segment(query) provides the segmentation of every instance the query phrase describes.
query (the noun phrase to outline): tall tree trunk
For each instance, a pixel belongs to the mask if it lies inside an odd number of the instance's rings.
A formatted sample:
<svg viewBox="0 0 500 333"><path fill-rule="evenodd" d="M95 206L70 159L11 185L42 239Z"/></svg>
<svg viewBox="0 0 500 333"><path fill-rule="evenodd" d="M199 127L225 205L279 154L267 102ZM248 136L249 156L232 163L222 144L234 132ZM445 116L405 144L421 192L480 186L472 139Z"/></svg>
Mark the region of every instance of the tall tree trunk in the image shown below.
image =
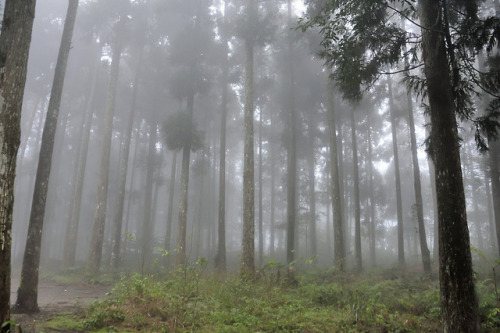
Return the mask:
<svg viewBox="0 0 500 333"><path fill-rule="evenodd" d="M487 165L488 163L488 159L483 157L482 166L482 170L484 182L486 188L487 200L488 219L489 231L489 241L492 249L492 253L497 251L497 245L496 234L495 221L493 209L493 204L491 188L490 183L490 179L489 181L490 176Z"/></svg>
<svg viewBox="0 0 500 333"><path fill-rule="evenodd" d="M227 122L228 87L229 75L228 53L229 51L227 39L225 31L222 31L223 43L225 50L223 67L222 86L221 115L220 135L219 170L219 190L218 213L218 237L217 252L215 260L216 269L220 272L226 272L226 236L225 232L226 216L226 144ZM225 17L223 22L226 22ZM226 5L227 1L224 2Z"/></svg>
<svg viewBox="0 0 500 333"><path fill-rule="evenodd" d="M112 139L114 113L119 72L119 65L121 56L122 46L121 42L118 37L113 47L113 51L109 83L107 90L106 107L103 124L104 128L103 132L101 156L95 212L90 244L89 252L86 264L86 273L89 277L97 275L101 264L104 230L105 226L107 202L109 173L110 156Z"/></svg>
<svg viewBox="0 0 500 333"><path fill-rule="evenodd" d="M499 164L500 146L500 142L495 140L489 140L490 149L489 150L489 164L491 183L494 218L496 230L496 238L498 246L499 255L500 257L500 175Z"/></svg>
<svg viewBox="0 0 500 333"><path fill-rule="evenodd" d="M176 176L177 158L178 152L174 151L172 153L173 156L172 161L170 180L169 187L169 192L168 207L166 231L165 240L165 248L169 253L171 250L171 233L173 213L173 205L175 189Z"/></svg>
<svg viewBox="0 0 500 333"><path fill-rule="evenodd" d="M270 229L269 252L270 258L274 257L275 251L275 236L276 238L275 221L276 212L275 205L275 198L276 194L275 185L275 172L276 174L275 165L275 155L274 142L271 136L269 136L268 143L269 150L270 168L271 175L270 176L270 206L271 204L270 213ZM273 128L273 114L274 113L270 112L270 128Z"/></svg>
<svg viewBox="0 0 500 333"><path fill-rule="evenodd" d="M38 273L40 261L42 234L46 203L55 137L67 64L69 55L78 5L78 0L71 0L69 2L55 70L53 83L50 100L42 137L40 155L38 164L31 212L28 230L28 234L23 261L21 276L21 282L18 291L16 305L17 309L23 312L35 312L39 311L37 301L38 287Z"/></svg>
<svg viewBox="0 0 500 333"><path fill-rule="evenodd" d="M8 321L10 317L11 250L12 242L11 234L12 226L12 216L14 200L14 184L16 164L16 158L20 142L20 121L29 52L36 0L24 1L6 0L2 25L0 35L0 181L0 234L0 322ZM9 331L9 326L0 329L5 332Z"/></svg>
<svg viewBox="0 0 500 333"><path fill-rule="evenodd" d="M263 219L263 193L262 189L263 183L262 178L262 170L263 166L262 161L262 132L263 116L262 114L263 108L260 108L259 112L259 156L258 160L259 170L258 181L259 185L258 196L258 206L259 215L258 213L259 234L258 238L259 242L258 245L259 246L258 251L258 263L259 267L263 267L264 253L264 242Z"/></svg>
<svg viewBox="0 0 500 333"><path fill-rule="evenodd" d="M118 194L114 219L110 267L112 271L117 270L121 262L121 240L124 208L126 189L126 184L130 152L130 148L137 101L138 89L142 62L143 48L141 50L133 84L133 88L129 118L122 139L122 150L119 167Z"/></svg>
<svg viewBox="0 0 500 333"><path fill-rule="evenodd" d="M90 94L87 105L85 107L80 138L77 150L77 163L73 180L73 187L67 220L67 224L64 241L62 267L66 269L75 265L79 221L84 179L87 159L91 125L96 101L95 96L97 88L97 82L99 67L96 62L94 72L92 75L92 82L90 86Z"/></svg>
<svg viewBox="0 0 500 333"><path fill-rule="evenodd" d="M185 266L186 262L186 237L187 225L188 203L189 175L190 156L191 150L191 144L187 143L183 148L182 155L181 177L180 184L180 190L178 224L178 230L176 250L177 252L175 263L176 266ZM187 100L187 111L191 120L193 119L194 105L194 91L190 91Z"/></svg>
<svg viewBox="0 0 500 333"><path fill-rule="evenodd" d="M448 57L443 35L441 31L443 26L441 4L433 0L418 0L420 21L423 27L422 32L424 71L426 78L431 120L431 151L436 171L436 189L438 205L440 281L441 307L442 319L444 332L480 332L477 297L475 292L470 247L469 232L467 224L466 207L459 150L459 139L453 99Z"/></svg>
<svg viewBox="0 0 500 333"><path fill-rule="evenodd" d="M144 265L149 266L149 262L152 252L152 243L151 239L153 235L152 206L153 192L154 172L156 156L157 130L156 121L151 121L149 137L148 150L145 193L144 202L144 207L142 221L143 230L142 231L142 271L144 274Z"/></svg>
<svg viewBox="0 0 500 333"><path fill-rule="evenodd" d="M350 114L351 118L351 136L352 144L353 166L353 179L354 193L353 202L354 208L355 246L355 267L358 272L362 270L362 259L361 236L361 225L360 216L361 212L360 205L359 172L358 161L358 156L357 139L355 117L355 107L351 106Z"/></svg>
<svg viewBox="0 0 500 333"><path fill-rule="evenodd" d="M369 112L368 117L368 129L367 133L368 137L368 166L369 188L369 193L370 209L369 213L370 219L370 224L369 228L370 236L370 257L373 267L376 267L376 234L377 224L375 216L375 195L374 191L373 170L373 158L372 135L371 125L372 123L371 116L371 112Z"/></svg>
<svg viewBox="0 0 500 333"><path fill-rule="evenodd" d="M310 243L311 255L314 256L318 254L317 247L316 222L316 209L315 168L316 164L315 161L315 157L314 142L315 138L314 133L314 119L312 111L309 115L308 123L309 145L308 163L309 165L309 198L310 230L309 232L310 236Z"/></svg>
<svg viewBox="0 0 500 333"><path fill-rule="evenodd" d="M339 155L337 145L338 139L336 133L336 124L333 95L334 94L333 81L328 77L327 90L327 113L329 137L330 161L330 186L332 205L334 237L334 263L341 271L345 271L345 262L346 256L345 252L344 235L345 235L342 211L342 203L341 198L342 194L340 181L341 182L339 166L341 162L339 159Z"/></svg>
<svg viewBox="0 0 500 333"><path fill-rule="evenodd" d="M404 239L404 232L403 217L402 206L401 183L399 162L399 158L397 134L397 123L395 113L395 108L393 99L392 82L391 77L388 75L389 103L389 108L391 124L392 138L392 143L394 162L395 181L397 213L398 257L398 263L400 270L405 268Z"/></svg>
<svg viewBox="0 0 500 333"><path fill-rule="evenodd" d="M246 59L245 64L245 76L244 117L244 151L243 190L243 223L242 248L241 275L245 278L253 278L255 273L254 242L255 205L254 180L254 86L254 41L248 38L245 42ZM249 0L247 4L247 11L256 11L254 0Z"/></svg>
<svg viewBox="0 0 500 333"><path fill-rule="evenodd" d="M287 159L287 251L287 264L290 265L295 259L295 253L298 248L298 244L295 243L296 221L296 177L297 171L296 142L295 106L294 93L295 77L294 79L293 43L291 34L289 32L288 39L288 61L289 83L289 106L288 104L289 112L287 121L288 123L288 136ZM291 0L288 0L288 22L291 27L292 22L292 18L291 14L292 10ZM294 269L287 270L289 274L293 278Z"/></svg>

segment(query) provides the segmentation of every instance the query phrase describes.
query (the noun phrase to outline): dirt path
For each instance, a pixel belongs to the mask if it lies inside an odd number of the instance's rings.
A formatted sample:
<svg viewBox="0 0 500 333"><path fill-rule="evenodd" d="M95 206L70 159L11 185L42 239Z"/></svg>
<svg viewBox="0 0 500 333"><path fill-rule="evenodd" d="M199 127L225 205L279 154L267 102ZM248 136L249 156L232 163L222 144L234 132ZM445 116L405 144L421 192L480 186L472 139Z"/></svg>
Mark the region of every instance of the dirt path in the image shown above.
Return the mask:
<svg viewBox="0 0 500 333"><path fill-rule="evenodd" d="M14 314L10 317L17 323L21 324L24 332L56 332L61 330L53 330L45 328L41 329L42 323L56 316L60 313L69 311L77 313L81 311L82 306L86 303L98 300L103 299L112 286L107 286L92 284L72 284L70 285L53 281L40 279L39 283L38 304L41 312L34 314ZM15 304L17 291L20 281L18 276L13 276L11 286L11 304Z"/></svg>

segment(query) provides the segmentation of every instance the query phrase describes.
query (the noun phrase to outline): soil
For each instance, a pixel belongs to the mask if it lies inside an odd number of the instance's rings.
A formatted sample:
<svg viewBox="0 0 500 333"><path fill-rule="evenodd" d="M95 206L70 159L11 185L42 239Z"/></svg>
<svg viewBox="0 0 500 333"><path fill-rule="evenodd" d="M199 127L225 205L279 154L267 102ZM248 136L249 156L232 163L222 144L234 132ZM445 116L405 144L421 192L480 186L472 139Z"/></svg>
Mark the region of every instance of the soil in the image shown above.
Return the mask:
<svg viewBox="0 0 500 333"><path fill-rule="evenodd" d="M43 323L63 312L67 313L69 312L77 314L82 314L84 305L90 302L102 299L106 296L106 294L112 287L108 285L90 284L67 284L48 280L40 279L38 293L38 304L40 312L32 314L20 314L13 312L10 319L21 325L23 332L61 332L61 330L54 330L43 328ZM16 298L16 293L20 282L19 277L13 276L11 284L11 305L15 304Z"/></svg>

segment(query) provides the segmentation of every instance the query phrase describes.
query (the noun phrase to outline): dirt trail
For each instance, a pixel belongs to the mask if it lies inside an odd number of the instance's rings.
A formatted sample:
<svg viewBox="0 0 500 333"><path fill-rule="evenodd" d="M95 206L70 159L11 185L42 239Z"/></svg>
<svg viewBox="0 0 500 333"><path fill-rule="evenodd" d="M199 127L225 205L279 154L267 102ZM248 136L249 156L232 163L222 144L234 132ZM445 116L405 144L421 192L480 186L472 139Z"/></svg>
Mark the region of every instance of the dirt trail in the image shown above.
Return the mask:
<svg viewBox="0 0 500 333"><path fill-rule="evenodd" d="M48 307L72 307L76 305L81 305L88 302L98 300L104 298L106 293L112 288L107 286L92 284L84 284L72 285L46 280L39 279L38 305L39 305L41 311ZM17 290L20 282L19 277L13 275L11 286L11 304L15 304Z"/></svg>
<svg viewBox="0 0 500 333"><path fill-rule="evenodd" d="M24 332L55 332L60 330L53 330L45 328L41 330L40 322L41 323L59 314L58 313L70 311L73 312L80 312L83 304L105 298L107 292L111 290L111 286L91 284L66 284L53 281L40 279L39 283L38 304L41 312L34 314L13 314L12 319L17 323L21 324ZM19 276L13 276L11 284L11 305L15 304L17 291L20 281Z"/></svg>

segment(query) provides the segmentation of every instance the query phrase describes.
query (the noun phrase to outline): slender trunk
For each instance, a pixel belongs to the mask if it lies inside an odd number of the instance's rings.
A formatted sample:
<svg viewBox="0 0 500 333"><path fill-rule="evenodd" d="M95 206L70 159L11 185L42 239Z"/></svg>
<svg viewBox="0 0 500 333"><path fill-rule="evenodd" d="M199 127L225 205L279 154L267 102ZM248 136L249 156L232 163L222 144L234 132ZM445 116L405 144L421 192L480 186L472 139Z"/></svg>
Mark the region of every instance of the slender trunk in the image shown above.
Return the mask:
<svg viewBox="0 0 500 333"><path fill-rule="evenodd" d="M3 19L0 35L0 181L0 234L0 322L8 321L10 317L11 250L12 242L11 234L12 226L12 216L14 200L14 186L16 163L16 158L20 142L20 121L27 66L36 0L24 1L6 0ZM5 333L10 329L8 325L0 330Z"/></svg>
<svg viewBox="0 0 500 333"><path fill-rule="evenodd" d="M486 189L487 199L488 220L489 232L489 240L491 247L492 253L497 252L497 247L496 232L494 215L493 208L493 204L492 195L489 177L490 176L488 170L487 165L488 161L487 158L483 158L482 169L483 176Z"/></svg>
<svg viewBox="0 0 500 333"><path fill-rule="evenodd" d="M215 261L215 265L218 271L222 272L226 272L226 236L225 232L226 216L226 144L227 122L228 87L229 75L228 52L229 52L227 39L224 31L223 34L223 44L225 48L224 62L223 66L222 89L221 114L220 142L219 163L219 190L218 213L218 247Z"/></svg>
<svg viewBox="0 0 500 333"><path fill-rule="evenodd" d="M153 190L154 172L156 155L157 131L156 122L152 121L152 125L150 125L149 141L148 146L148 156L147 163L146 180L143 215L142 221L143 225L142 240L142 263L147 267L149 266L149 262L152 252L152 243L151 239L153 235L152 208ZM144 273L144 265L142 270Z"/></svg>
<svg viewBox="0 0 500 333"><path fill-rule="evenodd" d="M351 110L350 114L351 118L351 127L352 152L353 158L353 180L354 192L353 203L354 207L355 241L355 267L358 272L362 270L362 256L361 239L360 204L359 174L358 162L357 139L355 117L355 107L351 105Z"/></svg>
<svg viewBox="0 0 500 333"><path fill-rule="evenodd" d="M254 67L254 42L248 38L245 42L246 59L245 64L245 85L244 108L244 151L243 190L243 223L242 246L241 275L247 278L253 278L255 273L254 246L255 201L254 185L254 127L253 123L254 119L254 79L253 75ZM248 7L249 11L254 10L254 1L249 0Z"/></svg>
<svg viewBox="0 0 500 333"><path fill-rule="evenodd" d="M401 183L399 162L399 158L397 134L397 123L395 113L395 108L393 98L392 81L389 75L388 77L389 101L389 108L391 124L392 138L392 144L394 160L395 183L397 212L398 258L398 263L400 270L405 268L404 239L404 232L403 219L402 206Z"/></svg>
<svg viewBox="0 0 500 333"><path fill-rule="evenodd" d="M339 165L341 164L341 159L339 159L338 146L337 148L338 139L336 133L336 124L333 95L334 93L332 80L328 79L327 90L327 110L329 138L330 160L330 187L332 203L334 240L334 263L341 271L345 271L345 260L346 258L344 240L344 234L345 236L342 210L342 199L340 171Z"/></svg>
<svg viewBox="0 0 500 333"><path fill-rule="evenodd" d="M376 234L377 224L375 216L375 195L374 191L373 170L373 157L372 136L371 123L372 125L371 116L371 111L368 115L368 129L367 133L368 137L368 166L369 188L369 198L370 214L369 212L370 220L370 224L369 228L370 232L370 257L373 267L376 267Z"/></svg>
<svg viewBox="0 0 500 333"><path fill-rule="evenodd" d="M141 50L137 69L136 70L133 87L130 112L125 131L123 134L122 143L122 152L120 160L118 187L118 196L117 200L113 226L113 231L111 255L111 259L110 266L111 270L117 270L121 262L121 243L123 219L124 208L129 159L132 134L137 101L138 90L143 50Z"/></svg>
<svg viewBox="0 0 500 333"><path fill-rule="evenodd" d="M275 219L276 214L275 205L275 198L276 194L275 185L275 158L274 154L276 153L274 147L274 143L271 137L269 137L268 141L271 173L270 178L270 206L271 204L270 213L270 232L269 249L270 247L269 254L273 258L275 254ZM273 114L271 111L270 116L270 128L273 128Z"/></svg>
<svg viewBox="0 0 500 333"><path fill-rule="evenodd" d="M288 56L289 88L288 122L288 136L287 159L287 251L287 264L290 265L295 259L295 253L298 248L298 244L295 243L296 231L296 179L297 169L296 146L296 136L294 88L295 80L294 76L293 45L291 34L288 35ZM288 0L288 19L290 25L291 23L291 0ZM290 269L288 272L292 279L294 270Z"/></svg>
<svg viewBox="0 0 500 333"><path fill-rule="evenodd" d="M189 176L190 155L191 151L191 144L187 143L184 147L182 153L182 159L181 174L179 206L178 225L178 230L176 250L177 252L175 263L176 266L185 266L186 262L186 238L187 224L188 202ZM194 93L192 90L187 97L187 109L190 119L193 119L194 105Z"/></svg>
<svg viewBox="0 0 500 333"><path fill-rule="evenodd" d="M309 204L310 224L310 228L309 232L310 236L310 243L311 255L314 256L318 254L317 247L316 222L316 205L315 172L315 168L316 164L315 162L314 139L315 141L313 125L314 126L313 112L309 113L308 125L309 135L309 149L310 151L308 156L309 172Z"/></svg>
<svg viewBox="0 0 500 333"><path fill-rule="evenodd" d="M263 123L262 108L260 108L259 121L259 157L258 161L259 169L258 181L259 185L258 196L258 206L259 215L258 213L259 234L258 238L259 240L258 247L259 245L258 254L258 264L261 268L263 264L264 250L264 242L263 219L263 193L262 188L263 184L262 177L262 167L263 169L262 160L262 125Z"/></svg>
<svg viewBox="0 0 500 333"><path fill-rule="evenodd" d="M177 159L178 153L175 151L172 152L173 155L172 162L170 179L169 188L168 211L167 220L165 242L165 248L169 253L171 250L171 233L173 213L173 207L175 188Z"/></svg>
<svg viewBox="0 0 500 333"><path fill-rule="evenodd" d="M104 128L102 142L102 146L98 185L96 202L96 206L90 244L89 252L86 264L86 274L89 276L97 276L101 264L104 230L105 226L107 202L109 173L110 156L112 139L113 125L113 121L119 71L119 64L121 56L122 46L118 38L113 48L113 52L108 89L107 90L106 107L103 124Z"/></svg>
<svg viewBox="0 0 500 333"><path fill-rule="evenodd" d="M459 150L459 142L458 131L453 99L448 57L443 35L441 31L443 26L441 4L432 0L419 0L419 15L422 26L429 29L422 29L424 71L426 78L431 120L431 155L435 164L436 174L436 188L438 207L439 248L441 309L443 328L444 332L480 332L478 309L478 302L475 290L466 213L466 206Z"/></svg>
<svg viewBox="0 0 500 333"><path fill-rule="evenodd" d="M500 173L499 167L500 143L499 141L490 140L489 143L490 147L489 152L489 164L491 184L494 216L495 225L496 229L496 236L497 244L500 244ZM500 245L498 247L499 255L500 257Z"/></svg>
<svg viewBox="0 0 500 333"><path fill-rule="evenodd" d="M78 5L78 0L73 0L69 2L58 56L56 64L53 83L50 100L42 137L40 156L36 176L32 206L28 229L28 235L25 250L21 274L21 282L18 291L16 305L19 311L28 312L35 312L39 311L37 301L38 287L38 274L40 261L42 234L51 166L54 142L56 132L67 63L69 55Z"/></svg>

